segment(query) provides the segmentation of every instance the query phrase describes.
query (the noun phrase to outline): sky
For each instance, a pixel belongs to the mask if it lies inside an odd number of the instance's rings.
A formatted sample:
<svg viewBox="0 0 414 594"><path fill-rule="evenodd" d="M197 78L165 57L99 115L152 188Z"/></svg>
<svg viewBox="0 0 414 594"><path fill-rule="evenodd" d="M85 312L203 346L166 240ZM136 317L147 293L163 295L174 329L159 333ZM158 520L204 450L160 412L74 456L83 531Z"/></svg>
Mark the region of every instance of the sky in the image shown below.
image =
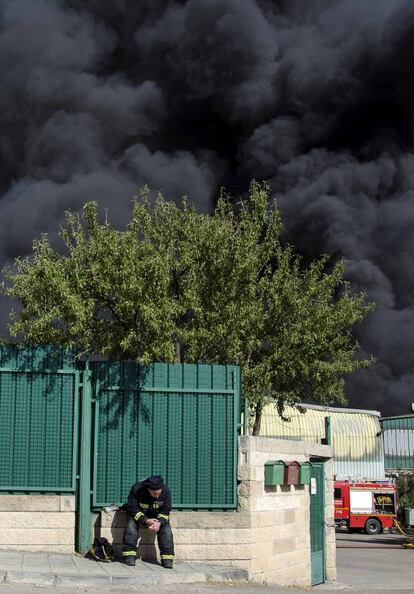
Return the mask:
<svg viewBox="0 0 414 594"><path fill-rule="evenodd" d="M358 371L346 382L349 404L393 414L409 413L414 399L414 168L413 135L414 76L412 66L414 43L414 2L406 0L153 0L0 0L0 268L31 252L33 239L46 231L54 239L66 209L78 210L91 198L110 210L111 222L121 227L129 217L131 198L144 183L174 200L185 194L204 213L212 209L221 186L236 197L245 193L252 178L269 181L282 214L284 237L308 261L323 253L346 260L346 276L356 291L365 291L377 308L355 331L363 353L377 357L371 369ZM11 303L0 299L0 328L5 327Z"/></svg>

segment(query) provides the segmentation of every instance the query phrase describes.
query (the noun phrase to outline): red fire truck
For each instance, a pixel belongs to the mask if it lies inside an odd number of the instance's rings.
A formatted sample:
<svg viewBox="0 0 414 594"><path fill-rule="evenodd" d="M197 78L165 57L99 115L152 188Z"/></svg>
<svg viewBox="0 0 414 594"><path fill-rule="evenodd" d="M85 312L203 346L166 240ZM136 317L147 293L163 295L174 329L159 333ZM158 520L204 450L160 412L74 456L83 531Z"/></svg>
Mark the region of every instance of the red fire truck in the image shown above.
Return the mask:
<svg viewBox="0 0 414 594"><path fill-rule="evenodd" d="M397 512L396 487L392 482L384 481L374 481L370 482L362 481L344 481L335 481L334 499L335 513L335 523L336 527L345 526L350 530L365 530L366 534L375 535L385 528L391 528Z"/></svg>

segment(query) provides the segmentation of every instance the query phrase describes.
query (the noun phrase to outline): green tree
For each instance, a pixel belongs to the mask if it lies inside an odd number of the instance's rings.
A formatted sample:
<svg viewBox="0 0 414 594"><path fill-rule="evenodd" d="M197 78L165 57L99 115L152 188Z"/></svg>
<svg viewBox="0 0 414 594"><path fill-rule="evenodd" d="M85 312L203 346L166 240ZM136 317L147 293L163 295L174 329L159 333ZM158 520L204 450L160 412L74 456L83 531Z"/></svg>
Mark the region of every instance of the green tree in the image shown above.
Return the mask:
<svg viewBox="0 0 414 594"><path fill-rule="evenodd" d="M198 299L196 314L191 320L188 337L188 355L190 360L237 363L242 366L244 390L254 414L253 434L259 434L263 406L269 403L275 403L281 416L286 405L296 405L307 398L326 406L335 402L345 403L344 384L346 375L361 367L369 366L370 360L357 359L358 345L351 335L351 328L373 308L365 303L364 295L352 293L348 284L343 280L344 264L339 261L328 274L328 259L324 256L304 270L300 257L294 255L291 247L283 247L280 242L281 223L279 213L274 204L269 204L269 187L252 182L248 201L240 206L238 214L224 197L220 199L214 215L204 221L205 231L198 236L202 246L197 252L201 258L197 265L200 272L196 292Z"/></svg>
<svg viewBox="0 0 414 594"><path fill-rule="evenodd" d="M398 500L399 506L408 509L414 509L414 476L409 473L399 473L397 480L397 488Z"/></svg>
<svg viewBox="0 0 414 594"><path fill-rule="evenodd" d="M96 202L84 205L83 218L71 212L66 213L66 224L59 232L64 245L61 253L52 248L46 234L34 242L32 258L16 259L13 269L5 270L4 293L20 301L22 310L11 314L11 334L31 344L49 343L74 348L79 354L98 353L116 358L133 359L145 364L155 360L176 361L180 336L180 323L191 295L191 269L186 274L187 283L178 283L189 256L191 244L191 232L196 220L196 212L185 205L180 209L159 196L154 203L150 203L147 191L143 191L140 198L133 205L131 221L125 231L114 230L107 219L99 224Z"/></svg>
<svg viewBox="0 0 414 594"><path fill-rule="evenodd" d="M328 260L324 257L305 268L289 247L280 244L281 223L279 212L269 199L269 187L253 182L248 200L235 206L222 194L213 215L200 214L185 202L178 206L159 197L151 202L146 189L133 204L131 221L125 231L115 230L107 220L99 222L97 204L85 204L83 218L69 212L60 234L64 247L62 254L52 248L46 235L35 242L32 258L16 260L14 268L5 270L4 293L20 301L22 310L12 315L11 332L29 343L52 343L76 348L79 353L99 353L116 358L134 359L142 363L158 360L174 362L235 363L242 367L245 394L255 415L253 433L259 433L263 405L273 401L282 415L285 404L295 405L307 397L323 404L344 400L344 377L370 362L356 358L358 347L350 329L370 311L362 295L354 295L343 278L343 262L338 263L327 273Z"/></svg>

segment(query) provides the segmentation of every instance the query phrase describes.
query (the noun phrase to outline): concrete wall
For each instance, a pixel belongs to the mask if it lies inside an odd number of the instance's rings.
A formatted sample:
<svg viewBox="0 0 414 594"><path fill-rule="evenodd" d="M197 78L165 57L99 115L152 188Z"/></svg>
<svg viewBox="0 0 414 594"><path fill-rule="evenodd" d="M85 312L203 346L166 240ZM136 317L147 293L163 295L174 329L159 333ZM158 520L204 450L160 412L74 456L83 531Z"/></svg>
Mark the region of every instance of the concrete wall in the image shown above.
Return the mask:
<svg viewBox="0 0 414 594"><path fill-rule="evenodd" d="M0 494L0 549L6 549L34 551L47 551L65 553L73 553L75 540L75 497L71 495L16 495Z"/></svg>
<svg viewBox="0 0 414 594"><path fill-rule="evenodd" d="M327 483L325 517L327 523L332 525L334 521L333 484L333 466L329 447L308 443L267 438L241 437L240 442L239 479L239 510L234 512L173 512L171 519L176 547L176 558L182 560L218 563L241 567L248 569L252 579L258 582L300 586L309 586L311 581L309 517L309 486L280 486L268 488L264 486L264 465L266 461L276 459L303 462L315 457L320 457L326 460ZM115 515L102 513L97 519L94 534L105 536L119 548L127 515L117 511ZM335 537L334 528L327 526L327 579L336 580ZM143 559L155 558L157 554L153 535L143 530L137 553Z"/></svg>

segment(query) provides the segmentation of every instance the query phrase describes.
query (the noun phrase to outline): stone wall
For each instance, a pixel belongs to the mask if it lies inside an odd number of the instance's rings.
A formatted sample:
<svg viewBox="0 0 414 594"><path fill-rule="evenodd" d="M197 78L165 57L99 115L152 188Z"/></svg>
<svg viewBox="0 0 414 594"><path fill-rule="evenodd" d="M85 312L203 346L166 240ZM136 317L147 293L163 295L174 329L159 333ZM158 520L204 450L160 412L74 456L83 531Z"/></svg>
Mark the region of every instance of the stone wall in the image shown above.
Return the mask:
<svg viewBox="0 0 414 594"><path fill-rule="evenodd" d="M297 441L290 441L267 438L241 437L240 442L239 479L239 510L232 512L173 512L171 519L176 547L176 557L181 560L220 563L248 569L252 579L258 582L284 585L309 586L311 580L310 563L309 502L309 486L286 486L264 487L264 465L266 461L276 459L303 462L315 457L326 459L327 483L325 517L327 524L333 525L333 465L330 460L331 452L329 447ZM119 548L127 515L118 511L115 515L102 513L97 519L94 534L105 536ZM327 526L327 577L331 580L336 579L335 538L334 528ZM143 530L137 553L143 559L154 558L157 554L153 534Z"/></svg>
<svg viewBox="0 0 414 594"><path fill-rule="evenodd" d="M326 485L325 515L327 546L327 579L336 580L336 560L334 518L333 483L333 466L330 447L306 442L254 437L240 437L239 477L241 481L239 492L239 509L250 513L256 544L253 548L253 553L249 569L254 581L279 584L285 586L309 586L311 582L310 549L310 505L308 485L264 487L264 464L269 460L276 460L305 462L316 458L325 461Z"/></svg>
<svg viewBox="0 0 414 594"><path fill-rule="evenodd" d="M29 495L25 494L19 495L0 494L0 549L9 549L27 551L47 551L65 553L73 553L75 544L75 497L71 495Z"/></svg>
<svg viewBox="0 0 414 594"><path fill-rule="evenodd" d="M171 524L174 535L176 558L183 561L206 561L214 563L224 563L245 567L244 559L250 559L253 541L249 514L234 512L173 512L171 516ZM127 517L124 512L118 511L114 515L102 513L97 520L95 527L95 535L105 536L113 543L119 552L121 548L122 536ZM140 533L140 539L138 549L138 555L140 559L149 560L159 558L158 551L155 545L155 534L143 529Z"/></svg>

